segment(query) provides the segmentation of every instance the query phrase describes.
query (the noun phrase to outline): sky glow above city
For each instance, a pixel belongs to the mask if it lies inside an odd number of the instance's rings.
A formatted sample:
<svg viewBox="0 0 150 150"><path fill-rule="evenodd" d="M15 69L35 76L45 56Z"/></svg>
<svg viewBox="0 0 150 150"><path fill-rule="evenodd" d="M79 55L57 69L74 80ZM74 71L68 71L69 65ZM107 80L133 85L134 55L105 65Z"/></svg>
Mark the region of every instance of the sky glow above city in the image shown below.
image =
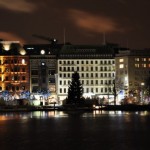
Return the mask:
<svg viewBox="0 0 150 150"><path fill-rule="evenodd" d="M117 43L120 45L132 48L142 49L143 48L150 48L150 32L149 28L150 22L149 16L150 0L84 0L12 0L0 0L0 16L1 20L0 29L0 39L9 40L15 40L20 41L24 44L41 43L47 43L49 42L34 37L31 35L35 34L58 39L59 43L63 43L64 39L64 30L65 32L65 41L74 44L103 44L104 34L107 42Z"/></svg>

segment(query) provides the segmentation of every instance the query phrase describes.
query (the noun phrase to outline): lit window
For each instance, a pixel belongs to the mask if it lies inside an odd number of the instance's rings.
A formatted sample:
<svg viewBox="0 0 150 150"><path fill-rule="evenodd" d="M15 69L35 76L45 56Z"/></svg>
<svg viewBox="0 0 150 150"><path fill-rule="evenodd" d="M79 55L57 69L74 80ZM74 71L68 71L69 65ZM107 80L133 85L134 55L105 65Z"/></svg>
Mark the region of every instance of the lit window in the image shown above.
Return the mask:
<svg viewBox="0 0 150 150"><path fill-rule="evenodd" d="M135 58L135 61L139 61L139 58Z"/></svg>
<svg viewBox="0 0 150 150"><path fill-rule="evenodd" d="M119 67L120 68L124 68L124 64L120 64Z"/></svg>
<svg viewBox="0 0 150 150"><path fill-rule="evenodd" d="M146 61L146 58L142 58L142 61Z"/></svg>
<svg viewBox="0 0 150 150"><path fill-rule="evenodd" d="M124 59L119 59L119 62L124 62Z"/></svg>
<svg viewBox="0 0 150 150"><path fill-rule="evenodd" d="M22 64L25 64L25 59L22 59Z"/></svg>
<svg viewBox="0 0 150 150"><path fill-rule="evenodd" d="M139 64L135 64L135 67L138 68L139 68Z"/></svg>
<svg viewBox="0 0 150 150"><path fill-rule="evenodd" d="M142 64L142 67L145 68L146 68L146 64Z"/></svg>

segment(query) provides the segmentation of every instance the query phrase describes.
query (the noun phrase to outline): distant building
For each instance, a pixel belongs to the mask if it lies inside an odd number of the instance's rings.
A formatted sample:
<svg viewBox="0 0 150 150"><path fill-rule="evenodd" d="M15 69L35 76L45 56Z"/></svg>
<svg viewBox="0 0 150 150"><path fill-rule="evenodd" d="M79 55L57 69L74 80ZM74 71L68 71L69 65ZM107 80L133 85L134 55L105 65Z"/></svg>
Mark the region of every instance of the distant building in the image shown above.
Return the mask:
<svg viewBox="0 0 150 150"><path fill-rule="evenodd" d="M120 84L120 91L122 91L124 96L128 96L130 94L135 95L139 94L138 93L142 88L145 84L146 78L147 80L149 76L150 78L150 50L128 50L124 51L120 51L119 54L116 55L115 59L116 77L118 85L119 86Z"/></svg>
<svg viewBox="0 0 150 150"><path fill-rule="evenodd" d="M24 45L24 49L25 49L30 59L30 91L35 94L38 93L49 94L49 96L45 98L47 98L49 97L52 99L57 99L56 96L56 78L57 62L57 58L59 47L59 45L55 46L57 47L50 45L52 44L36 44L34 45ZM41 99L44 99L42 98L44 97L40 96Z"/></svg>
<svg viewBox="0 0 150 150"><path fill-rule="evenodd" d="M25 91L29 90L30 83L29 82L29 56L25 55L25 52L21 46L20 43L12 41L4 41L0 43L0 91L7 91L10 93L15 94L19 94L23 91Z"/></svg>
<svg viewBox="0 0 150 150"><path fill-rule="evenodd" d="M84 92L83 96L86 98L105 98L110 100L108 101L113 101L113 95L112 91L113 87L113 82L115 79L115 50L116 46L108 45L102 45L98 46L90 45L64 45L61 50L57 62L58 65L57 70L57 95L60 102L61 103L67 97L68 91L68 87L71 80L72 74L75 70L79 73L81 82L83 85Z"/></svg>
<svg viewBox="0 0 150 150"><path fill-rule="evenodd" d="M45 100L49 102L49 103L54 102L61 104L68 94L68 87L72 78L72 74L76 71L79 73L84 92L83 95L86 98L91 98L104 99L110 104L114 103L114 86L117 92L117 103L126 96L135 95L141 90L144 85L146 80L149 76L150 66L150 50L130 50L125 48L121 48L116 44L112 44L108 43L104 45L84 45L60 44L55 43L47 44L31 44L22 46L17 42L8 42L4 41L0 43L0 91L7 91L18 94L24 91L30 91L32 97L36 96L36 93L39 97L36 99Z"/></svg>

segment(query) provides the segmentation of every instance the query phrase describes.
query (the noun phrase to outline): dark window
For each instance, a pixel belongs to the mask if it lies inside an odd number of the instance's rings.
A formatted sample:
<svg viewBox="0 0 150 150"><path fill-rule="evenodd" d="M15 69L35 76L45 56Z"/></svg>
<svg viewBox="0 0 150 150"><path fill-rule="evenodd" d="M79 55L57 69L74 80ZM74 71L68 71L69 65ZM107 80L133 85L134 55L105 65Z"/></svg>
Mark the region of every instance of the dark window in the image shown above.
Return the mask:
<svg viewBox="0 0 150 150"><path fill-rule="evenodd" d="M49 83L55 83L55 79L53 78L49 78Z"/></svg>
<svg viewBox="0 0 150 150"><path fill-rule="evenodd" d="M38 75L38 70L31 70L31 75Z"/></svg>
<svg viewBox="0 0 150 150"><path fill-rule="evenodd" d="M46 83L46 79L44 78L42 78L42 83Z"/></svg>
<svg viewBox="0 0 150 150"><path fill-rule="evenodd" d="M25 76L22 76L22 80L26 80Z"/></svg>
<svg viewBox="0 0 150 150"><path fill-rule="evenodd" d="M31 80L32 84L34 84L38 83L38 78L32 78Z"/></svg>

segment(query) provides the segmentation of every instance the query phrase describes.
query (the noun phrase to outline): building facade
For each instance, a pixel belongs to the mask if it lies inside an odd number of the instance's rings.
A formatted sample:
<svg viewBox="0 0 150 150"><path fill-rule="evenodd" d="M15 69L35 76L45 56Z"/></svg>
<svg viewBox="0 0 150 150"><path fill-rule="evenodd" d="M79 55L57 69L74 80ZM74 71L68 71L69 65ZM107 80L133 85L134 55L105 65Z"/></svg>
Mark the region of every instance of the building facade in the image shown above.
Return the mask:
<svg viewBox="0 0 150 150"><path fill-rule="evenodd" d="M28 91L29 89L30 84L29 83L30 78L29 77L29 56L27 56L25 55L25 51L21 48L19 43L13 43L9 42L6 44L9 44L9 49L4 49L6 48L1 45L0 48L0 91L6 91L12 94L13 96L15 93L18 98L20 94L20 93L24 91Z"/></svg>
<svg viewBox="0 0 150 150"><path fill-rule="evenodd" d="M129 50L125 51L120 51L119 54L116 55L115 59L116 65L115 63L116 72L116 76L118 84L119 87L120 85L120 91L122 91L123 95L121 96L128 96L131 94L137 97L138 94L139 96L138 100L141 96L139 95L141 91L144 86L146 81L150 76L150 51L148 50Z"/></svg>
<svg viewBox="0 0 150 150"><path fill-rule="evenodd" d="M57 70L57 76L58 74L57 81L57 95L60 103L62 104L64 99L67 97L68 91L68 87L72 77L73 72L77 71L78 72L80 76L80 80L83 86L83 96L86 98L105 98L109 103L114 100L112 91L113 87L113 82L115 78L115 57L114 59L115 52L113 47L106 45L95 46L85 45L64 45L61 50L57 62L58 65Z"/></svg>

